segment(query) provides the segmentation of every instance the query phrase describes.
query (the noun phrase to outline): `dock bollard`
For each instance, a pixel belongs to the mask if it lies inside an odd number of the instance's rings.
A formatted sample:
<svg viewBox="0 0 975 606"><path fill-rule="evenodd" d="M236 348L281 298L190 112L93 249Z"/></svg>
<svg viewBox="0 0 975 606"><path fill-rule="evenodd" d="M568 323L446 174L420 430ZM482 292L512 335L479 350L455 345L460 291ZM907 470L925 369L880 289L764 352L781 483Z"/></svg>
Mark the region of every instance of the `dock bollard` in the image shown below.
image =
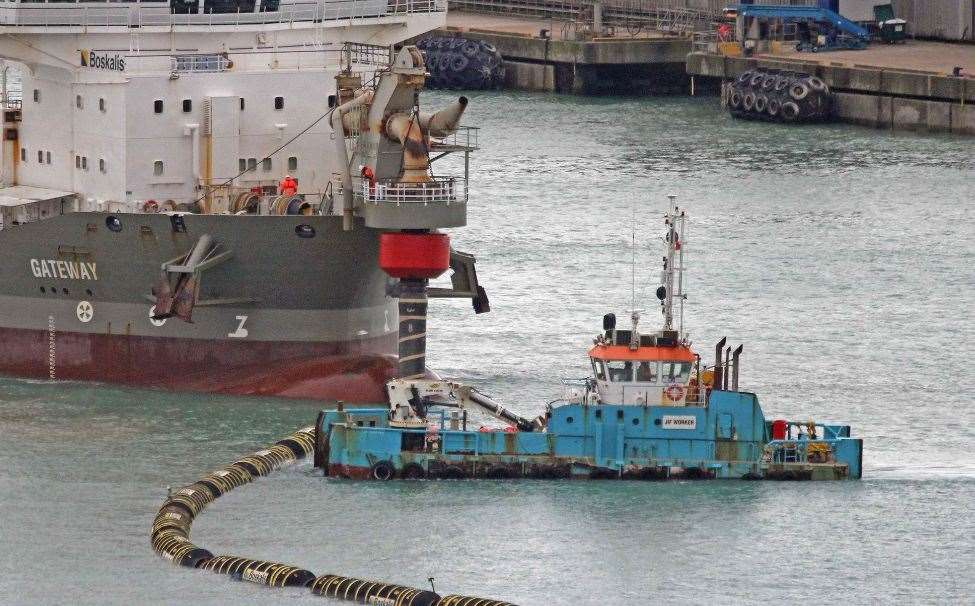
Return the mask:
<svg viewBox="0 0 975 606"><path fill-rule="evenodd" d="M363 604L394 604L398 606L434 606L440 601L440 596L433 592L410 587L330 574L326 574L316 578L310 587L312 592L320 596L347 600Z"/></svg>

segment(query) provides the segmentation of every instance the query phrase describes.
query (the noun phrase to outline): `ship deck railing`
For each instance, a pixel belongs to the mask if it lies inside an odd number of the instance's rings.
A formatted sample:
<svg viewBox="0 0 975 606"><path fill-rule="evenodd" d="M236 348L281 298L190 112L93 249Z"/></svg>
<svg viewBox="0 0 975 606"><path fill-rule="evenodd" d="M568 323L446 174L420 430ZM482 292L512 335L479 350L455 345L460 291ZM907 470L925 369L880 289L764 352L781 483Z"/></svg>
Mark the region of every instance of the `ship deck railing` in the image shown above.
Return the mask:
<svg viewBox="0 0 975 606"><path fill-rule="evenodd" d="M446 0L332 0L297 2L280 5L277 11L256 11L224 13L173 13L168 3L136 0L130 2L84 1L48 1L18 2L6 0L0 2L0 26L15 27L49 26L111 27L139 28L143 27L216 26L310 23L355 19L378 18L411 14L446 12Z"/></svg>
<svg viewBox="0 0 975 606"><path fill-rule="evenodd" d="M434 205L447 206L466 203L468 198L467 179L460 177L433 177L431 181L415 183L395 180L381 180L374 182L362 178L356 193L357 201L363 204L400 206L407 205Z"/></svg>

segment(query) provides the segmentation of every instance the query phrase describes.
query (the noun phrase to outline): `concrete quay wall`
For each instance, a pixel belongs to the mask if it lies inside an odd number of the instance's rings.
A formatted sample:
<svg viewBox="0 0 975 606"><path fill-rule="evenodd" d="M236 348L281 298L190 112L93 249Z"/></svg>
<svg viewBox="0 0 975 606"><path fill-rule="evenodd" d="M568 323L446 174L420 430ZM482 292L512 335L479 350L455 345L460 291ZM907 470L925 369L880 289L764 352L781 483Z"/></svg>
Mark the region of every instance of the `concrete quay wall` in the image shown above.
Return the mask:
<svg viewBox="0 0 975 606"><path fill-rule="evenodd" d="M742 72L759 67L785 69L810 73L823 79L836 94L836 116L840 121L880 128L975 135L975 79L926 72L906 71L884 68L816 63L767 57L752 58L730 57L712 53L691 53L687 58L687 72L696 77L722 80L735 78Z"/></svg>
<svg viewBox="0 0 975 606"><path fill-rule="evenodd" d="M682 94L689 89L690 78L685 69L686 56L691 51L691 41L684 39L657 38L631 39L597 39L590 41L546 39L531 36L469 28L461 31L449 28L444 33L488 42L496 47L505 60L506 72L505 87L520 90L594 94Z"/></svg>

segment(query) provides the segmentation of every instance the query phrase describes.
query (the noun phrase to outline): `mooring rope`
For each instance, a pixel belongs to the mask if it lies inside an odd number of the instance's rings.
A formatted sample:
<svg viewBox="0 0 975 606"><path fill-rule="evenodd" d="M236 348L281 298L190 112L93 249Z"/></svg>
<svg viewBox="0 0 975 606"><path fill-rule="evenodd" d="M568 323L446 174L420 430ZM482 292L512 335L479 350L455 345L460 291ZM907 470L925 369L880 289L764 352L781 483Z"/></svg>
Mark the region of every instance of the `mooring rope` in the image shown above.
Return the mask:
<svg viewBox="0 0 975 606"><path fill-rule="evenodd" d="M151 544L154 550L175 565L229 575L233 579L274 587L308 587L316 595L365 604L376 604L386 606L515 606L507 601L456 595L441 596L431 591L377 581L371 581L331 574L317 575L305 569L281 563L230 555L214 555L204 548L191 543L189 539L192 522L211 503L224 494L312 454L314 450L315 427L308 427L299 430L267 448L253 453L170 494L154 520L151 531Z"/></svg>

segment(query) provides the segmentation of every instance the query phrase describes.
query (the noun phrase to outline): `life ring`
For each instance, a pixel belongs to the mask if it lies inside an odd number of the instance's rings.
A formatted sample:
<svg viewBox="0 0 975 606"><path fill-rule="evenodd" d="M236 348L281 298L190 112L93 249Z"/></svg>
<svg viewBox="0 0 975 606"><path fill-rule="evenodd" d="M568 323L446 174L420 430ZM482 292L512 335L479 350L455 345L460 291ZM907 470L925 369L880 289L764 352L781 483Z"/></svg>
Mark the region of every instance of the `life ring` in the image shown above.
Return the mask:
<svg viewBox="0 0 975 606"><path fill-rule="evenodd" d="M150 213L154 214L159 212L159 204L154 200L150 199L145 202L142 207L143 213Z"/></svg>
<svg viewBox="0 0 975 606"><path fill-rule="evenodd" d="M798 82L793 84L789 92L790 96L796 101L800 101L806 98L810 92L810 88L806 83L802 82Z"/></svg>
<svg viewBox="0 0 975 606"><path fill-rule="evenodd" d="M676 402L682 399L685 394L685 390L683 386L677 383L672 383L664 389L664 393L669 400Z"/></svg>
<svg viewBox="0 0 975 606"><path fill-rule="evenodd" d="M379 461L372 466L370 470L370 477L375 480L386 481L391 480L395 475L395 468L391 462L387 461Z"/></svg>

